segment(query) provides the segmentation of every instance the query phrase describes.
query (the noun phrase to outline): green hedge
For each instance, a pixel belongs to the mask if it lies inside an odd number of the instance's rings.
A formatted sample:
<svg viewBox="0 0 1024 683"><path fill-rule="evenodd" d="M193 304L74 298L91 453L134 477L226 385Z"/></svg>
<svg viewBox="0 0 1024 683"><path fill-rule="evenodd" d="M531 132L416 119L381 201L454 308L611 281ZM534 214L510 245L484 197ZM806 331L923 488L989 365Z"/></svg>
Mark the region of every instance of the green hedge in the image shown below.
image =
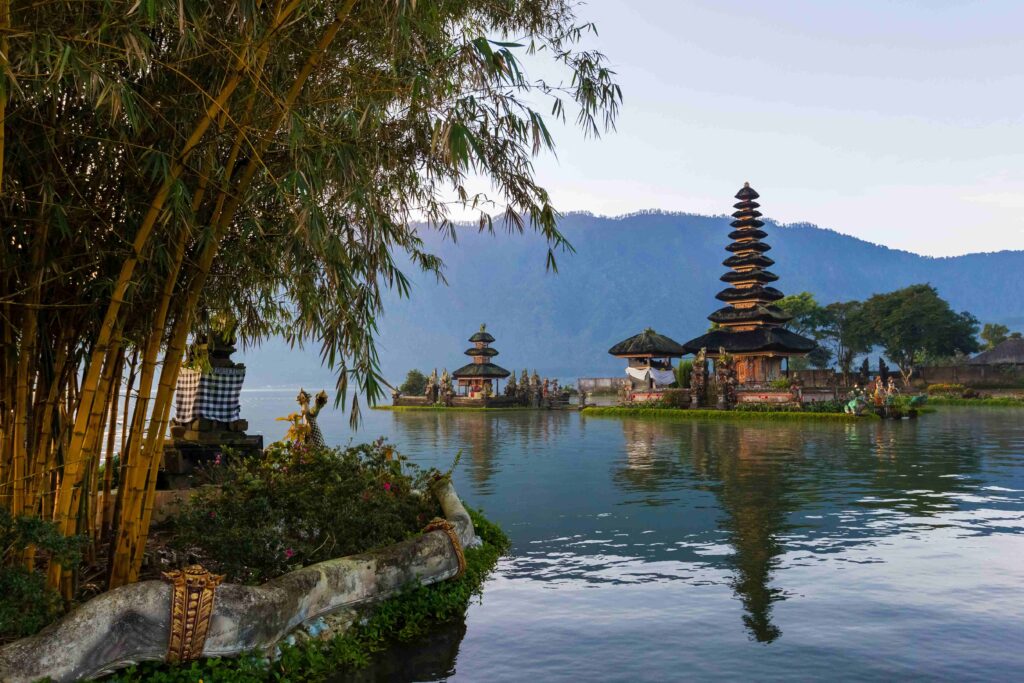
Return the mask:
<svg viewBox="0 0 1024 683"><path fill-rule="evenodd" d="M826 421L849 422L865 419L880 419L872 414L860 417L839 413L802 412L790 411L760 411L732 410L728 411L700 409L644 408L618 407L588 407L581 412L586 417L636 417L681 420L703 419L710 420L758 420L781 421Z"/></svg>
<svg viewBox="0 0 1024 683"><path fill-rule="evenodd" d="M234 659L212 658L177 666L155 663L136 665L103 680L120 682L185 683L205 682L255 683L265 681L321 681L342 672L357 670L368 665L374 653L382 651L392 642L405 642L424 636L437 624L463 617L472 599L481 594L484 582L511 544L500 528L474 510L469 509L477 533L484 545L464 551L468 567L461 578L427 586L415 586L373 608L372 613L345 633L325 641L313 640L280 647L280 656L271 661L257 654L246 654Z"/></svg>
<svg viewBox="0 0 1024 683"><path fill-rule="evenodd" d="M928 405L935 406L958 406L981 407L997 407L1024 408L1024 399L1007 397L1003 398L981 398L971 399L948 397L930 397L928 400Z"/></svg>
<svg viewBox="0 0 1024 683"><path fill-rule="evenodd" d="M450 407L437 405L407 406L379 405L381 406L373 406L373 410L392 411L398 412L409 411L432 411L455 412L502 412L515 411L538 410L535 408L524 406L500 407Z"/></svg>

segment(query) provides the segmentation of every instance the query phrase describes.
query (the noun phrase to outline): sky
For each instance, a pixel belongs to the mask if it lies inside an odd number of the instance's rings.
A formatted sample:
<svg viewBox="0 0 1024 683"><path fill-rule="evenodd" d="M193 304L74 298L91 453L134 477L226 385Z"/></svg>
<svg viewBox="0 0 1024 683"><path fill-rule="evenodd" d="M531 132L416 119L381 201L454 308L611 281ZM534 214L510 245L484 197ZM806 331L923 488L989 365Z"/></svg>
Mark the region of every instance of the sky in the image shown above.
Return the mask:
<svg viewBox="0 0 1024 683"><path fill-rule="evenodd" d="M553 125L558 154L537 159L537 174L559 210L615 215L651 208L706 214L731 213L732 196L746 180L761 193L762 212L783 223L808 222L884 245L937 257L1024 247L1024 1L915 1L591 0L578 14L596 23L599 35L588 43L606 53L624 91L624 104L617 132L594 142L569 126Z"/></svg>

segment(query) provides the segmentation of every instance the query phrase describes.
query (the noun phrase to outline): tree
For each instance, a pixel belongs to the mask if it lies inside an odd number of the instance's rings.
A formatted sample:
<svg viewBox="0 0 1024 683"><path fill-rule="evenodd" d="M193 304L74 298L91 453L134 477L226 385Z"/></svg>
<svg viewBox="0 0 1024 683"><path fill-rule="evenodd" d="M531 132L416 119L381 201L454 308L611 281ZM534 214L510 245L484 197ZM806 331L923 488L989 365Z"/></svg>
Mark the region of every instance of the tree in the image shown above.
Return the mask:
<svg viewBox="0 0 1024 683"><path fill-rule="evenodd" d="M909 383L916 367L928 357L942 357L977 351L979 346L976 337L978 330L977 318L968 313L954 312L931 285L920 284L885 294L875 295L864 303L865 319L888 357L899 369L905 384Z"/></svg>
<svg viewBox="0 0 1024 683"><path fill-rule="evenodd" d="M785 324L786 328L798 334L816 339L825 321L824 310L817 302L814 296L810 293L805 291L798 294L787 296L780 300L775 304L792 318Z"/></svg>
<svg viewBox="0 0 1024 683"><path fill-rule="evenodd" d="M825 307L822 316L823 320L820 330L821 340L825 342L832 348L837 363L847 382L852 371L854 361L858 355L869 352L872 346L870 340L871 331L865 320L863 313L863 304L858 301L832 303Z"/></svg>
<svg viewBox="0 0 1024 683"><path fill-rule="evenodd" d="M409 370L405 379L399 388L402 393L408 395L423 395L426 388L428 379L426 375L417 369Z"/></svg>
<svg viewBox="0 0 1024 683"><path fill-rule="evenodd" d="M234 332L245 345L281 333L293 344L319 343L322 360L337 371L337 400L359 395L374 403L383 392L374 340L386 290L409 295L409 282L397 265L404 260L443 279L443 263L425 249L422 232L435 230L454 240L451 201L479 212L479 230L538 231L548 243L548 267L555 268L555 253L572 248L558 231L556 210L534 174L533 157L555 145L539 105L562 121L571 110L588 136L613 128L622 96L602 53L579 47L591 26L576 19L577 0L406 2L303 0L269 3L228 0L160 0L65 4L0 0L0 227L0 337L0 504L15 514L52 517L64 535L87 534L94 543L111 542L109 586L138 578L176 381L192 335ZM103 437L126 390L117 513L109 538L101 538L88 504L97 494ZM532 52L548 58L554 80L528 78L519 56ZM75 579L69 568L50 562L48 580L72 599ZM478 177L490 182L493 198L470 191ZM29 548L19 560L31 569L36 555ZM352 399L352 420L358 420L360 400Z"/></svg>
<svg viewBox="0 0 1024 683"><path fill-rule="evenodd" d="M984 350L991 350L1009 338L1009 328L1003 324L986 323L983 328L980 334L981 339L985 342L984 346Z"/></svg>

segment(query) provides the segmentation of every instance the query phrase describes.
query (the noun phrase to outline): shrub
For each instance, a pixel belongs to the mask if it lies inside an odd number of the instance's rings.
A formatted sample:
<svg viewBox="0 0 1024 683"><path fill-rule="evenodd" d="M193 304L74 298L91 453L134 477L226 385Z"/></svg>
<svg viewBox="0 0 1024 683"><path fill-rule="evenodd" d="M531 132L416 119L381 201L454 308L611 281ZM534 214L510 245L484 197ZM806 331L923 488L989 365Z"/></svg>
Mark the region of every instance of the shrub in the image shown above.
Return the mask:
<svg viewBox="0 0 1024 683"><path fill-rule="evenodd" d="M929 396L937 396L958 397L962 396L966 389L965 385L959 384L939 383L929 385L926 390Z"/></svg>
<svg viewBox="0 0 1024 683"><path fill-rule="evenodd" d="M773 389L779 391L788 391L792 385L792 382L789 378L783 377L770 381L769 386Z"/></svg>
<svg viewBox="0 0 1024 683"><path fill-rule="evenodd" d="M0 602L0 643L34 634L63 613L64 607L59 594L46 586L45 576L41 572L29 570L21 560L25 550L33 546L39 554L54 559L67 566L78 564L84 539L80 537L64 537L56 525L34 516L12 517L8 511L0 508Z"/></svg>
<svg viewBox="0 0 1024 683"><path fill-rule="evenodd" d="M668 389L663 391L659 402L662 407L671 408L684 408L689 406L690 402L690 394L688 390L680 389Z"/></svg>
<svg viewBox="0 0 1024 683"><path fill-rule="evenodd" d="M259 583L301 566L401 541L417 532L441 511L433 496L426 493L429 477L437 475L412 466L382 440L345 449L313 448L301 445L273 444L262 457L241 460L227 467L228 481L219 489L200 490L170 521L174 530L171 546L195 554L209 570L227 574L231 582Z"/></svg>

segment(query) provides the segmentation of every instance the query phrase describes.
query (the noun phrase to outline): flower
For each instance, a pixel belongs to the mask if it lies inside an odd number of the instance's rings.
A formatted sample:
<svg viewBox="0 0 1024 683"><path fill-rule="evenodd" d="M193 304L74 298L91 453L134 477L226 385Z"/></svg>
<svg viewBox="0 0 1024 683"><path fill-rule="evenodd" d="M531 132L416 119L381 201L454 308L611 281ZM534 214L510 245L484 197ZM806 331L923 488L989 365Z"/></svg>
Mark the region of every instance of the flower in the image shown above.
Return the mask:
<svg viewBox="0 0 1024 683"><path fill-rule="evenodd" d="M214 511L210 511L209 516L212 519L216 517L216 512Z"/></svg>
<svg viewBox="0 0 1024 683"><path fill-rule="evenodd" d="M386 482L385 481L384 486L385 491L391 491L392 486L390 482Z"/></svg>
<svg viewBox="0 0 1024 683"><path fill-rule="evenodd" d="M215 454L214 464L218 466L222 464L222 454L219 452Z"/></svg>
<svg viewBox="0 0 1024 683"><path fill-rule="evenodd" d="M286 559L290 559L296 554L294 550L290 548L287 548L284 553Z"/></svg>

